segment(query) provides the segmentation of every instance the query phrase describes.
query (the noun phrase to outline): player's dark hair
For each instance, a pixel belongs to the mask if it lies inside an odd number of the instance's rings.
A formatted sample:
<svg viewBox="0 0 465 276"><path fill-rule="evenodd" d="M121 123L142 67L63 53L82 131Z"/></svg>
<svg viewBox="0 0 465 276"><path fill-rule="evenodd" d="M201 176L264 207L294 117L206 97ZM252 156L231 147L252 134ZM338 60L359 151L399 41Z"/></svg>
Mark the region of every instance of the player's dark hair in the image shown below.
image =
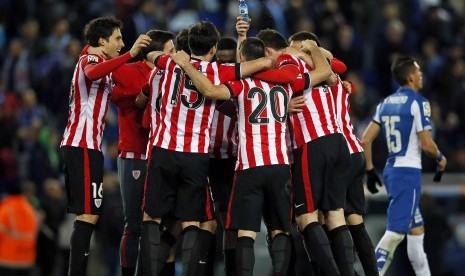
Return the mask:
<svg viewBox="0 0 465 276"><path fill-rule="evenodd" d="M298 42L306 40L310 40L315 41L318 47L322 46L318 38L314 33L305 31L301 31L294 34L289 37L288 42L290 43L293 41L298 41Z"/></svg>
<svg viewBox="0 0 465 276"><path fill-rule="evenodd" d="M83 32L86 43L93 47L99 47L98 40L101 38L108 40L113 33L115 29L119 28L121 30L123 25L121 21L117 19L113 16L106 16L104 17L100 17L92 20L85 25Z"/></svg>
<svg viewBox="0 0 465 276"><path fill-rule="evenodd" d="M175 38L175 34L171 32L167 31L159 30L150 30L145 34L151 38L151 40L150 44L146 47L141 49L141 53L143 58L146 59L146 55L151 52L154 51L163 51L165 43L166 43L170 40L174 40Z"/></svg>
<svg viewBox="0 0 465 276"><path fill-rule="evenodd" d="M180 30L176 36L176 50L179 51L183 50L184 51L190 55L191 53L188 43L188 37L189 29L185 28L184 28Z"/></svg>
<svg viewBox="0 0 465 276"><path fill-rule="evenodd" d="M241 52L244 56L246 60L247 61L254 60L265 56L265 46L263 42L258 38L252 37L248 37L250 38L245 39L243 43L241 48Z"/></svg>
<svg viewBox="0 0 465 276"><path fill-rule="evenodd" d="M223 37L221 38L220 38L217 44L217 50L233 50L235 51L237 47L237 41L230 37Z"/></svg>
<svg viewBox="0 0 465 276"><path fill-rule="evenodd" d="M391 71L394 78L401 86L406 85L408 82L408 75L414 71L415 69L415 61L412 57L402 56L394 60L394 61L391 66Z"/></svg>
<svg viewBox="0 0 465 276"><path fill-rule="evenodd" d="M281 50L289 46L285 38L285 37L275 30L271 29L264 29L266 30L262 30L257 34L257 38L261 39L266 47L272 48L273 49L277 51Z"/></svg>
<svg viewBox="0 0 465 276"><path fill-rule="evenodd" d="M212 47L216 46L217 43L220 37L220 35L217 29L213 23L206 21L202 21L195 24L190 27L188 37L188 42L190 50L193 55L202 56L208 54L208 53Z"/></svg>

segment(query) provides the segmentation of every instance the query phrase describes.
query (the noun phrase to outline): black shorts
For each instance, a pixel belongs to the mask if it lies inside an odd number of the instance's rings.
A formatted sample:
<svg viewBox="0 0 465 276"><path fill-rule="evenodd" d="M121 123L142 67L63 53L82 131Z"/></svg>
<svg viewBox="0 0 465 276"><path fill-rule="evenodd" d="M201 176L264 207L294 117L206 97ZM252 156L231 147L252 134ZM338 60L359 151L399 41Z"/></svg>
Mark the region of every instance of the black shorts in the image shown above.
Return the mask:
<svg viewBox="0 0 465 276"><path fill-rule="evenodd" d="M171 213L182 221L203 221L206 213L206 196L207 192L206 187L208 179L208 174L209 158L208 154L194 153L187 153L168 150L158 147L153 147L149 161L145 186L144 203L144 211L153 218L160 218Z"/></svg>
<svg viewBox="0 0 465 276"><path fill-rule="evenodd" d="M103 185L103 154L98 150L67 146L62 146L61 151L63 161L63 165L68 201L68 212L77 214L78 215L85 214L100 215L102 211Z"/></svg>
<svg viewBox="0 0 465 276"><path fill-rule="evenodd" d="M366 171L365 164L365 157L363 152L351 154L351 162L346 195L345 214L348 215L353 213L361 215L365 215L366 211L365 204L365 198L363 184Z"/></svg>
<svg viewBox="0 0 465 276"><path fill-rule="evenodd" d="M272 165L270 166L261 166L249 169L238 171L236 175L231 196L226 221L226 229L238 229L259 232L260 228L262 215L265 214L266 223L270 231L277 230L289 231L292 211L291 204L290 169L289 165Z"/></svg>
<svg viewBox="0 0 465 276"><path fill-rule="evenodd" d="M234 178L235 170L236 158L221 159L217 158L210 158L210 164L208 178L209 176L209 183L211 190L213 200L219 208L219 212L225 213L227 210L230 196Z"/></svg>
<svg viewBox="0 0 465 276"><path fill-rule="evenodd" d="M305 144L293 152L294 156L293 185L294 191L293 195L294 207L296 216L312 212L316 210L326 211L333 210L344 207L348 171L347 169L350 165L350 155L348 147L344 137L340 134L333 134L318 138Z"/></svg>

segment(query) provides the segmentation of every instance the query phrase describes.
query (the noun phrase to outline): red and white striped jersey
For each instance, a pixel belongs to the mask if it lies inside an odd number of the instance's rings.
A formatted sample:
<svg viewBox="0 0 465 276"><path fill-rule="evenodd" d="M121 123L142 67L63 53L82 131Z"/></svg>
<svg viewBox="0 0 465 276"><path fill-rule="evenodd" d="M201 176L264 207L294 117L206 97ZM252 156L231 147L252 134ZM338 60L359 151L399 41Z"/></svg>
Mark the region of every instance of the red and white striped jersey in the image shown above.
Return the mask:
<svg viewBox="0 0 465 276"><path fill-rule="evenodd" d="M160 119L158 110L160 110L160 98L158 97L160 94L158 89L160 80L163 75L164 71L155 67L151 72L149 78L148 85L149 89L149 105L146 109L144 116L149 116L149 130L150 128L149 137L149 145L152 145L155 131L155 127Z"/></svg>
<svg viewBox="0 0 465 276"><path fill-rule="evenodd" d="M218 111L215 111L211 127L210 152L210 157L213 158L224 159L237 157L237 119L229 117Z"/></svg>
<svg viewBox="0 0 465 276"><path fill-rule="evenodd" d="M350 108L349 97L349 93L343 88L342 81L338 75L338 80L337 84L331 87L331 90L335 103L337 119L338 124L346 140L351 154L356 153L363 152L363 148L359 139L355 134L355 131L353 126L351 120L349 113Z"/></svg>
<svg viewBox="0 0 465 276"><path fill-rule="evenodd" d="M292 95L292 90L290 85L278 85L255 79L250 78L246 78L238 81L232 81L225 84L233 95L237 96L238 114L238 133L239 137L238 158L236 165L236 170L243 170L254 167L278 164L289 164L288 150L286 138L286 122L289 99Z"/></svg>
<svg viewBox="0 0 465 276"><path fill-rule="evenodd" d="M324 136L337 133L341 133L337 123L335 107L330 87L326 85L312 87L304 90L303 94L305 98L306 105L302 107L302 112L294 113L290 114L289 121L292 125L293 133L293 143L294 149L302 146L308 142ZM300 69L302 74L308 73L311 79L311 69L303 60L298 59Z"/></svg>
<svg viewBox="0 0 465 276"><path fill-rule="evenodd" d="M158 91L158 95L156 101L160 103L155 105L160 109L155 109L159 117L156 121L152 145L170 150L182 152L201 153L208 153L210 141L210 129L215 109L215 102L207 99L199 92L188 77L176 63L169 56L165 55L156 59L155 65L165 71L158 84L151 83L151 92ZM203 73L213 84L217 85L224 82L240 78L240 64L235 64L231 65L192 59L191 62L193 66Z"/></svg>
<svg viewBox="0 0 465 276"><path fill-rule="evenodd" d="M94 55L89 55L85 54L80 56L73 75L69 96L69 117L61 145L94 149L101 151L102 139L103 132L105 125L105 118L107 111L113 83L111 73L108 74L101 78L96 80L92 80L86 77L84 70L86 66L100 63L105 61L101 57Z"/></svg>

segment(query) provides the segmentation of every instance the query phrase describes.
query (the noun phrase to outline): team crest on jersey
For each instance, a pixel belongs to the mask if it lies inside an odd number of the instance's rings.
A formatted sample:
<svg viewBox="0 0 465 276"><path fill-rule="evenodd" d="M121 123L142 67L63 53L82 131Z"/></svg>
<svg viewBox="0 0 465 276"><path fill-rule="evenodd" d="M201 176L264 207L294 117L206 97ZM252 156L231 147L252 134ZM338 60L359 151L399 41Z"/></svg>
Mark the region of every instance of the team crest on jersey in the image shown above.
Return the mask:
<svg viewBox="0 0 465 276"><path fill-rule="evenodd" d="M141 171L139 170L133 170L132 173L133 176L136 181L140 176L141 174Z"/></svg>
<svg viewBox="0 0 465 276"><path fill-rule="evenodd" d="M98 62L98 57L91 55L89 55L88 58L88 62Z"/></svg>
<svg viewBox="0 0 465 276"><path fill-rule="evenodd" d="M425 116L431 116L431 108L429 102L423 102L423 111Z"/></svg>
<svg viewBox="0 0 465 276"><path fill-rule="evenodd" d="M102 199L94 199L95 206L98 208L100 208L102 201Z"/></svg>

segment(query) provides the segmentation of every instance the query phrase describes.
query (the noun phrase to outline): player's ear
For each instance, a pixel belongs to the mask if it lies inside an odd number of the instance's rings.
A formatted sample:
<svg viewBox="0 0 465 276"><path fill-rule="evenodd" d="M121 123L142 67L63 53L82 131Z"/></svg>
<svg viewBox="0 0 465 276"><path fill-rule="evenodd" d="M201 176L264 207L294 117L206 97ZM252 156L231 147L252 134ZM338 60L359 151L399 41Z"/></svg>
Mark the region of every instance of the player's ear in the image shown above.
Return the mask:
<svg viewBox="0 0 465 276"><path fill-rule="evenodd" d="M99 38L98 41L99 46L103 46L109 41L103 38Z"/></svg>
<svg viewBox="0 0 465 276"><path fill-rule="evenodd" d="M272 52L270 48L269 47L265 47L265 52L266 56L268 56L272 55Z"/></svg>
<svg viewBox="0 0 465 276"><path fill-rule="evenodd" d="M217 49L216 45L214 46L210 49L210 50L209 54L213 56L215 56L217 51Z"/></svg>

